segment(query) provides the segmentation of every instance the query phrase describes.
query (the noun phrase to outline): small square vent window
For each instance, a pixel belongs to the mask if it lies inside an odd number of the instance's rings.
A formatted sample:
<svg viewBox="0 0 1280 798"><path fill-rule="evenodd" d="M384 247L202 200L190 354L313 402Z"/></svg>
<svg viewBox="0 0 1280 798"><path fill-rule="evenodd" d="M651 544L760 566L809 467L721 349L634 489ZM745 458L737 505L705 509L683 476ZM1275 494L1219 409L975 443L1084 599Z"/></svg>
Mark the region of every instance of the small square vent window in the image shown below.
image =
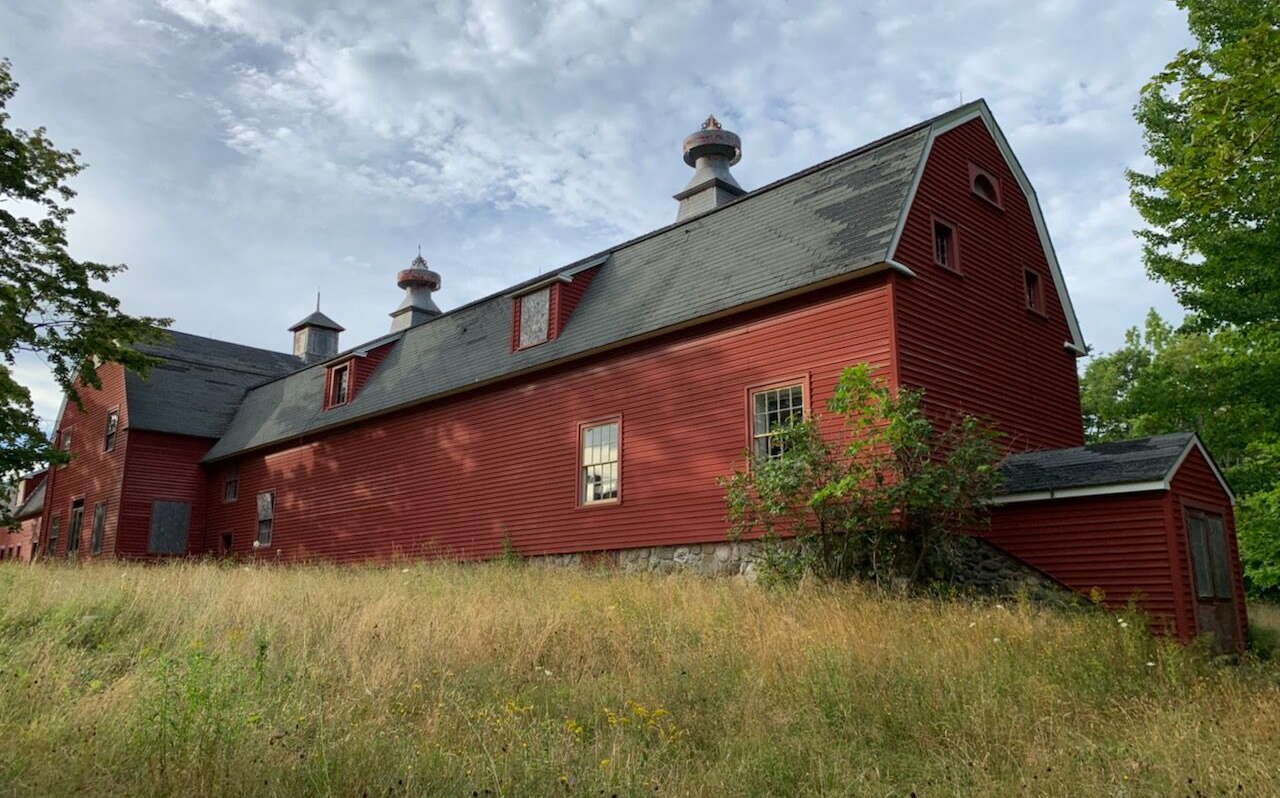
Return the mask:
<svg viewBox="0 0 1280 798"><path fill-rule="evenodd" d="M550 286L519 297L520 312L519 349L539 344L548 340L550 325Z"/></svg>

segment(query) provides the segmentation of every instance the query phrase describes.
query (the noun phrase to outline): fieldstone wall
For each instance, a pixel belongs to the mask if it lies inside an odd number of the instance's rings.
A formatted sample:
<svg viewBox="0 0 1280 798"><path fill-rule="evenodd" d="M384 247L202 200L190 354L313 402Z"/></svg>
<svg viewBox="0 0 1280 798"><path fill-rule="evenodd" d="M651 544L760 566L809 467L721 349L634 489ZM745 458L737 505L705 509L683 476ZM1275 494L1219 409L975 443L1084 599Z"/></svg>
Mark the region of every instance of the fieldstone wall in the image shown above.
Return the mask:
<svg viewBox="0 0 1280 798"><path fill-rule="evenodd" d="M648 572L661 574L683 572L706 576L732 576L754 581L756 576L755 561L763 545L758 541L726 542L650 547L600 552L548 555L530 558L531 562L559 567L590 567L594 566L613 567L628 573Z"/></svg>
<svg viewBox="0 0 1280 798"><path fill-rule="evenodd" d="M598 567L613 568L630 573L646 572L664 574L681 572L707 576L729 576L755 582L757 575L756 561L764 545L759 541L726 542L652 547L609 551L536 556L528 559L532 563L555 567ZM966 536L958 540L953 574L957 585L985 594L1002 595L1023 595L1036 600L1058 603L1072 601L1074 595L1071 591L981 539Z"/></svg>

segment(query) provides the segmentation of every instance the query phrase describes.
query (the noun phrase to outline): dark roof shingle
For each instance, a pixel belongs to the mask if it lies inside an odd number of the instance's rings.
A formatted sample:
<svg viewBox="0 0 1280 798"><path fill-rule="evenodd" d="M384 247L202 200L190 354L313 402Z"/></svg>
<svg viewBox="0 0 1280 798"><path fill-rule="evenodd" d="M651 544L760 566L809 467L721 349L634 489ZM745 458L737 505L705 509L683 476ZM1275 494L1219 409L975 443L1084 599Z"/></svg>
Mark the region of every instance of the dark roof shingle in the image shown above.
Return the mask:
<svg viewBox="0 0 1280 798"><path fill-rule="evenodd" d="M673 326L769 299L886 263L895 230L906 210L909 192L934 128L986 108L980 99L756 190L718 208L658 230L461 307L407 330L350 404L323 411L324 362L249 390L228 429L205 459L214 460L418 402L662 331ZM523 287L592 263L604 262L559 338L529 349L510 352L511 297Z"/></svg>
<svg viewBox="0 0 1280 798"><path fill-rule="evenodd" d="M162 360L145 378L134 372L127 372L125 386L130 428L202 437L217 438L225 431L248 389L296 370L304 363L291 355L168 330L169 338L167 342L138 346L139 350Z"/></svg>
<svg viewBox="0 0 1280 798"><path fill-rule="evenodd" d="M1003 494L1008 495L1066 489L1163 481L1196 436L1191 433L1175 433L1126 441L1101 443L1084 446L1011 455L1001 466L1004 483Z"/></svg>

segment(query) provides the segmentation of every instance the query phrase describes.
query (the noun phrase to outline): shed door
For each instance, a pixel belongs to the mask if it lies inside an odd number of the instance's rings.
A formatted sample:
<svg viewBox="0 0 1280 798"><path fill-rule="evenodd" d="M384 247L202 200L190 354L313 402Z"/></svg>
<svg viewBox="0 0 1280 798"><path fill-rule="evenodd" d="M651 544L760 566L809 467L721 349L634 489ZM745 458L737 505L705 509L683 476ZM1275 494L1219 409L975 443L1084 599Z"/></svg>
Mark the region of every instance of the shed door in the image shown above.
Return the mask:
<svg viewBox="0 0 1280 798"><path fill-rule="evenodd" d="M1241 647L1230 563L1223 519L1221 516L1194 509L1187 509L1187 527L1196 594L1195 613L1199 632L1213 634L1215 650L1222 653L1239 651Z"/></svg>

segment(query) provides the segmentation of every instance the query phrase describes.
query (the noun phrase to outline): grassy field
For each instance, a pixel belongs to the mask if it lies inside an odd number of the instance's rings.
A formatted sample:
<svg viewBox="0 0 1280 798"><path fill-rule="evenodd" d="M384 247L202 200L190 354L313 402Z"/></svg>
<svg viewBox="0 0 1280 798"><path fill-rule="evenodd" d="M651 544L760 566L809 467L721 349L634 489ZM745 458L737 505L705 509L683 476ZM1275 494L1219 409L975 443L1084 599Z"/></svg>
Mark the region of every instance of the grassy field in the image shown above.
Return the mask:
<svg viewBox="0 0 1280 798"><path fill-rule="evenodd" d="M1148 638L1138 621L1089 611L1065 613L1009 602L980 604L877 598L854 587L773 593L727 581L558 571L510 566L414 565L380 569L267 569L204 565L33 568L6 564L0 571L0 794L593 796L734 795L1280 795L1280 664L1250 660L1239 666L1213 664L1199 653Z"/></svg>

